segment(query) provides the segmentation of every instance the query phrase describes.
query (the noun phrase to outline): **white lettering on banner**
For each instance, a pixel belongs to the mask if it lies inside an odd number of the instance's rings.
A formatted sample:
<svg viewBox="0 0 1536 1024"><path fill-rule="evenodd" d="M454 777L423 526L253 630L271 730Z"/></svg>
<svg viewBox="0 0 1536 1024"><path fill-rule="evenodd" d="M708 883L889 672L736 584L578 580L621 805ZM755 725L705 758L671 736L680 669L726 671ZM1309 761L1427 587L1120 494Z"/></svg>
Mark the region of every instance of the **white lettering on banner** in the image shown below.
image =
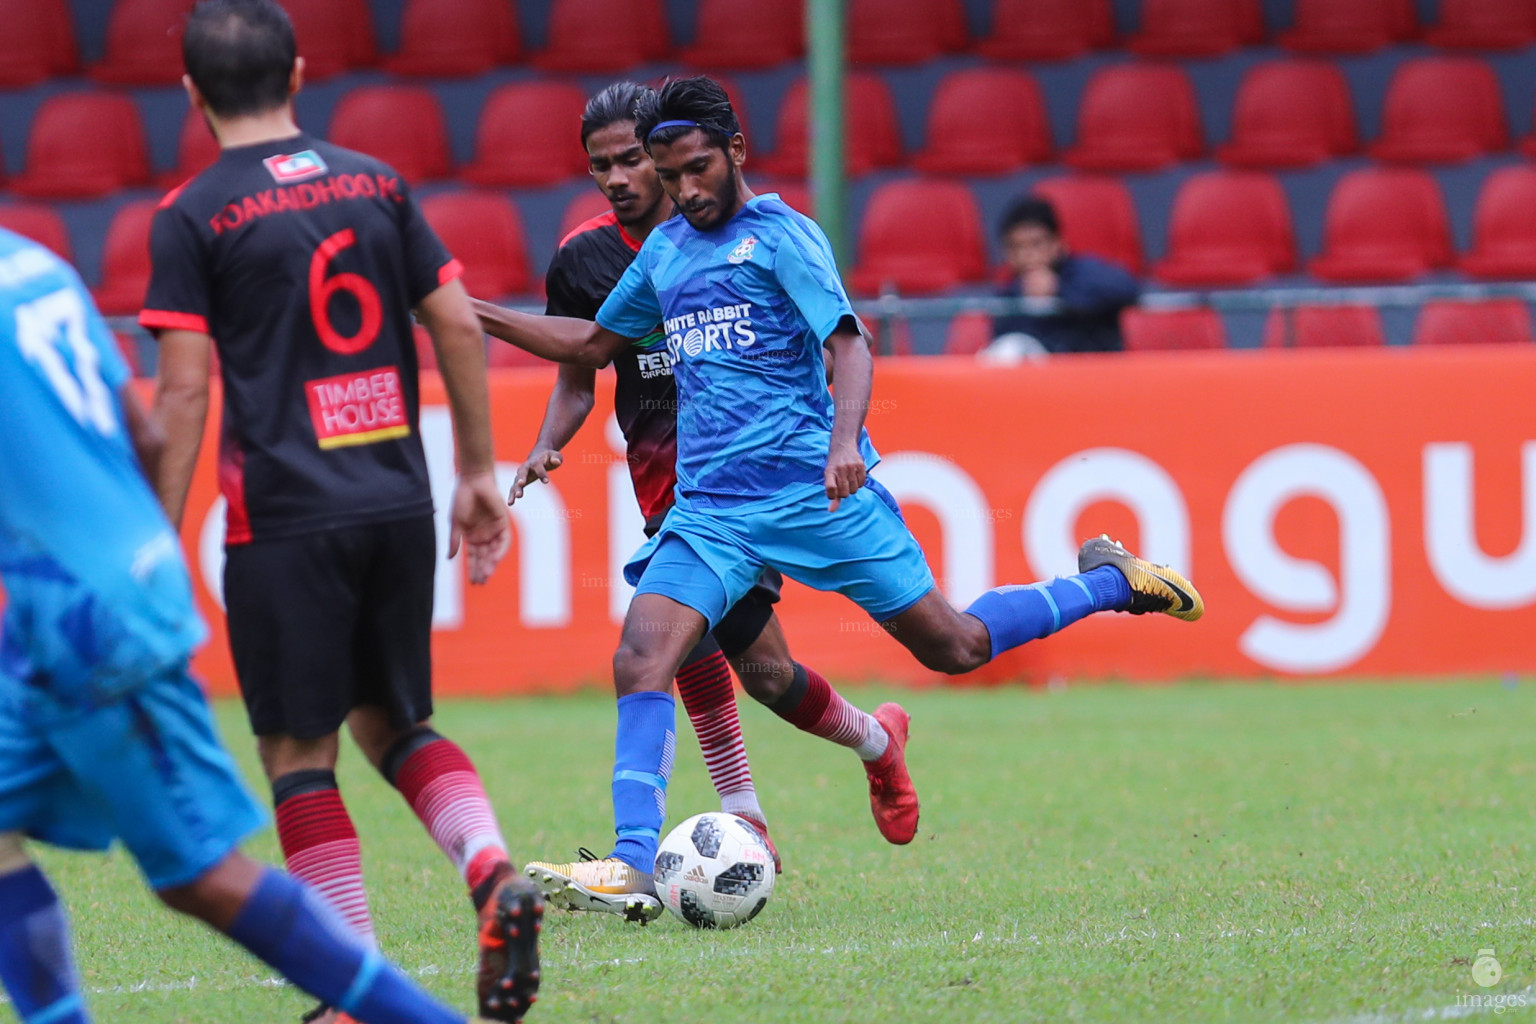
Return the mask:
<svg viewBox="0 0 1536 1024"><path fill-rule="evenodd" d="M1128 506L1137 518L1140 534L1139 555L1191 575L1189 512L1183 493L1171 476L1157 462L1135 451L1104 447L1075 452L1058 462L1041 477L1031 494L1024 514L1023 541L1030 565L1038 576L1070 575L1077 572L1077 553L1083 539L1076 535L1076 524L1083 510L1096 502L1111 501Z"/></svg>
<svg viewBox="0 0 1536 1024"><path fill-rule="evenodd" d="M1523 502L1522 535L1519 547L1507 557L1488 557L1476 539L1475 492L1472 445L1461 443L1436 443L1426 445L1423 453L1425 546L1434 576L1451 596L1472 607L1491 610L1518 608L1536 602L1536 441L1526 441L1522 446Z"/></svg>
<svg viewBox="0 0 1536 1024"><path fill-rule="evenodd" d="M571 574L569 525L563 498L554 483L529 489L511 511L516 547L516 569L519 579L519 621L526 628L560 628L572 621L570 586ZM463 625L463 589L465 584L461 561L448 561L449 514L455 482L453 433L450 412L444 406L423 406L420 423L437 520L438 560L435 580L434 629L454 629ZM497 486L507 493L516 474L517 463L496 463ZM502 572L511 567L504 561Z"/></svg>
<svg viewBox="0 0 1536 1024"><path fill-rule="evenodd" d="M633 486L633 479L626 461L614 461L607 471L609 571L608 587L610 619L616 624L622 624L635 588L623 576L624 565L644 540L645 519L640 510ZM627 444L615 416L610 415L605 425L605 437L612 451L621 457L627 454Z"/></svg>
<svg viewBox="0 0 1536 1024"><path fill-rule="evenodd" d="M995 585L994 550L995 538L986 496L970 475L949 460L924 452L902 452L885 456L874 474L899 502L920 505L933 513L940 523L943 560L939 585L950 601L963 608Z"/></svg>
<svg viewBox="0 0 1536 1024"><path fill-rule="evenodd" d="M1223 541L1227 559L1241 582L1254 594L1279 609L1302 613L1336 612L1328 621L1308 624L1291 623L1264 614L1240 636L1239 647L1246 656L1271 669L1300 673L1320 673L1343 669L1368 654L1380 638L1389 618L1391 599L1390 522L1387 504L1379 483L1364 465L1339 449L1317 444L1293 444L1272 450L1248 465L1229 493L1223 516ZM1338 585L1325 566L1294 557L1279 548L1274 533L1275 516L1289 502L1303 496L1319 497L1334 509L1340 524L1340 569Z"/></svg>

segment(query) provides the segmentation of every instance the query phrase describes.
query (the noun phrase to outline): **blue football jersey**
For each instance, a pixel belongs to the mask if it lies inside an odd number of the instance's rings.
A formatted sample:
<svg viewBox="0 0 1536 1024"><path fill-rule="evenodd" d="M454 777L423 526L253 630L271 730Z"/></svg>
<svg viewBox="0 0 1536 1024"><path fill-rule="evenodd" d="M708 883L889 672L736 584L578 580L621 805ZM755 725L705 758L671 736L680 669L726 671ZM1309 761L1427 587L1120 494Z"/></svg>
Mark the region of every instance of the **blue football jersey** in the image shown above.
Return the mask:
<svg viewBox="0 0 1536 1024"><path fill-rule="evenodd" d="M835 408L827 385L822 343L852 311L825 235L813 221L791 209L774 194L757 195L722 227L702 233L678 216L655 228L596 316L600 325L620 335L641 338L662 322L677 389L678 501L730 515L786 505L822 488ZM878 457L865 432L859 440L867 467L875 466Z"/></svg>
<svg viewBox="0 0 1536 1024"><path fill-rule="evenodd" d="M42 247L0 229L0 577L7 595L0 635L0 676L19 680L69 704L87 704L121 693L187 656L205 637L205 627L194 609L190 581L176 535L142 473L123 418L117 392L130 376L112 336L74 270Z"/></svg>

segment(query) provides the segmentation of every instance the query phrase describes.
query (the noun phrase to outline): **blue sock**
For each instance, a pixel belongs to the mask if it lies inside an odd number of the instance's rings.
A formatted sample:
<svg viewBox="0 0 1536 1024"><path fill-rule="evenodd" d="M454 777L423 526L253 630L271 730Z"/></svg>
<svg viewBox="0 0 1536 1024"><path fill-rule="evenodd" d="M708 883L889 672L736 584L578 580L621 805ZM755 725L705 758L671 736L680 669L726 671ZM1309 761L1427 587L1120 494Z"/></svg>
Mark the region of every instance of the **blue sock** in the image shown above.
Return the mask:
<svg viewBox="0 0 1536 1024"><path fill-rule="evenodd" d="M330 909L307 887L276 869L267 869L228 930L228 935L309 994L367 1024L466 1024L466 1016L438 1003L375 952L360 945Z"/></svg>
<svg viewBox="0 0 1536 1024"><path fill-rule="evenodd" d="M56 894L39 868L32 866L0 876L0 978L23 1024L90 1024L79 991L79 980L70 951L67 921Z"/></svg>
<svg viewBox="0 0 1536 1024"><path fill-rule="evenodd" d="M619 698L612 793L617 841L611 855L644 872L653 871L660 829L665 817L666 792L675 752L675 702L671 694L657 691L640 691Z"/></svg>
<svg viewBox="0 0 1536 1024"><path fill-rule="evenodd" d="M1007 586L994 589L982 595L965 611L985 624L991 637L993 658L1006 651L1030 641L1048 636L1097 611L1116 610L1128 607L1132 593L1124 575L1112 566L1101 566L1085 573L1024 586Z"/></svg>

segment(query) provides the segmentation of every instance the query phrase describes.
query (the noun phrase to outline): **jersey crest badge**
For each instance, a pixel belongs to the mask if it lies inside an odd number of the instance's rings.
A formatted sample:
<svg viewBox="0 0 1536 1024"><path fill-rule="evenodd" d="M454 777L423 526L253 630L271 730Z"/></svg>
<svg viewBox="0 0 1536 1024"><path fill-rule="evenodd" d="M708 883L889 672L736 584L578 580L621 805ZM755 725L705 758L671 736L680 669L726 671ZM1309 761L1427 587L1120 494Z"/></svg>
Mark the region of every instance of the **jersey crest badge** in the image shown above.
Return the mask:
<svg viewBox="0 0 1536 1024"><path fill-rule="evenodd" d="M739 265L750 260L754 252L757 240L754 236L748 235L740 240L736 246L727 256L728 262L734 265Z"/></svg>
<svg viewBox="0 0 1536 1024"><path fill-rule="evenodd" d="M306 180L326 173L328 169L322 158L314 150L307 150L299 153L287 155L279 154L265 159L263 163L276 182L281 185L290 184Z"/></svg>

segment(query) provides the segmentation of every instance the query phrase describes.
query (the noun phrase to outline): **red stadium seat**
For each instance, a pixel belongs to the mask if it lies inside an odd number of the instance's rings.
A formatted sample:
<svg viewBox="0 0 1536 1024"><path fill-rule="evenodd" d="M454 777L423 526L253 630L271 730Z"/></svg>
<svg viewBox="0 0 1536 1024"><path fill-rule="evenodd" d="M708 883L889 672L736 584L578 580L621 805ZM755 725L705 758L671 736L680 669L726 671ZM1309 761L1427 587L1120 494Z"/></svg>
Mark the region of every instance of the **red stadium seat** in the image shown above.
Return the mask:
<svg viewBox="0 0 1536 1024"><path fill-rule="evenodd" d="M533 56L535 66L552 71L615 71L665 56L671 45L663 8L659 0L555 0L550 8L547 49Z"/></svg>
<svg viewBox="0 0 1536 1024"><path fill-rule="evenodd" d="M557 243L562 241L578 227L593 218L612 211L611 205L601 192L594 188L581 191L571 199L564 210L558 231Z"/></svg>
<svg viewBox="0 0 1536 1024"><path fill-rule="evenodd" d="M1065 152L1064 161L1077 168L1097 170L1152 170L1201 155L1202 132L1194 89L1186 73L1176 65L1124 64L1105 67L1094 74L1085 91L1078 112L1077 145Z"/></svg>
<svg viewBox="0 0 1536 1024"><path fill-rule="evenodd" d="M1121 313L1121 324L1126 351L1220 350L1226 347L1225 327L1219 313L1205 307L1164 310L1150 310L1131 306Z"/></svg>
<svg viewBox="0 0 1536 1024"><path fill-rule="evenodd" d="M104 245L102 283L95 293L96 302L102 312L109 315L136 314L142 307L150 279L151 266L149 243L151 223L159 203L153 199L127 203L115 213L108 228Z"/></svg>
<svg viewBox="0 0 1536 1024"><path fill-rule="evenodd" d="M1049 123L1041 93L1036 81L1024 71L1008 68L973 68L950 73L939 83L928 112L926 148L911 161L921 171L938 174L999 174L1049 159L1052 147Z"/></svg>
<svg viewBox="0 0 1536 1024"><path fill-rule="evenodd" d="M1130 50L1145 56L1197 57L1219 55L1236 49L1245 43L1261 42L1264 34L1263 16L1257 0L1143 0L1141 11L1142 31L1128 42Z"/></svg>
<svg viewBox="0 0 1536 1024"><path fill-rule="evenodd" d="M753 191L758 194L775 193L790 207L803 215L814 218L814 206L810 189L805 181L790 179L765 179L752 182Z"/></svg>
<svg viewBox="0 0 1536 1024"><path fill-rule="evenodd" d="M1495 49L1514 49L1522 47L1536 40L1536 3L1531 0L1439 0L1439 23L1426 31L1425 38L1432 45L1449 48Z"/></svg>
<svg viewBox="0 0 1536 1024"><path fill-rule="evenodd" d="M1474 277L1489 279L1515 279L1536 277L1536 168L1522 165L1499 168L1486 177L1479 195L1473 217L1472 247L1459 261L1460 270Z"/></svg>
<svg viewBox="0 0 1536 1024"><path fill-rule="evenodd" d="M1429 57L1410 60L1398 66L1388 87L1383 110L1383 137L1370 150L1379 159L1397 162L1460 161L1508 147L1505 113L1498 78L1492 67L1480 59L1460 57Z"/></svg>
<svg viewBox="0 0 1536 1024"><path fill-rule="evenodd" d="M1217 157L1224 162L1243 167L1281 168L1311 165L1354 152L1357 145L1355 121L1348 82L1339 68L1330 62L1307 60L1277 60L1254 66L1244 76L1235 102L1232 141L1217 149Z"/></svg>
<svg viewBox="0 0 1536 1024"><path fill-rule="evenodd" d="M465 76L481 74L499 65L514 63L519 57L521 45L518 23L511 3L506 0L408 0L402 18L400 50L387 62L388 69L396 74L428 76Z"/></svg>
<svg viewBox="0 0 1536 1024"><path fill-rule="evenodd" d="M985 246L979 214L972 192L960 183L907 180L884 183L873 192L864 213L859 234L859 262L851 276L855 290L872 294L891 286L904 293L933 292L986 276Z"/></svg>
<svg viewBox="0 0 1536 1024"><path fill-rule="evenodd" d="M1376 307L1367 305L1305 305L1294 307L1273 309L1266 320L1263 343L1266 348L1378 347L1386 344L1379 311Z"/></svg>
<svg viewBox="0 0 1536 1024"><path fill-rule="evenodd" d="M76 48L72 21L65 0L0 0L0 23L5 29L0 35L0 87L28 86L56 74L70 74L77 68Z"/></svg>
<svg viewBox="0 0 1536 1024"><path fill-rule="evenodd" d="M700 0L695 44L683 52L682 59L687 65L703 68L751 69L768 67L799 58L804 51L803 3L798 0Z"/></svg>
<svg viewBox="0 0 1536 1024"><path fill-rule="evenodd" d="M11 189L26 196L53 198L86 198L104 195L122 187L142 185L149 181L149 159L137 106L128 96L114 93L65 93L50 97L40 106L31 124L24 175L12 181Z"/></svg>
<svg viewBox="0 0 1536 1024"><path fill-rule="evenodd" d="M1397 40L1410 37L1416 26L1411 0L1296 0L1293 29L1281 35L1279 41L1284 47L1303 52L1338 53L1361 53L1379 49Z"/></svg>
<svg viewBox="0 0 1536 1024"><path fill-rule="evenodd" d="M298 52L305 60L305 78L310 79L325 78L348 70L372 65L376 58L374 35L370 7L367 0L282 0L294 27Z"/></svg>
<svg viewBox="0 0 1536 1024"><path fill-rule="evenodd" d="M1271 175L1255 172L1216 171L1198 174L1186 180L1178 191L1171 217L1169 255L1154 268L1154 277L1175 285L1233 285L1253 283L1269 276L1295 271L1296 259L1289 207L1281 184Z"/></svg>
<svg viewBox="0 0 1536 1024"><path fill-rule="evenodd" d="M944 355L974 355L989 345L992 340L992 318L985 313L962 313L955 316L951 321L945 336Z"/></svg>
<svg viewBox="0 0 1536 1024"><path fill-rule="evenodd" d="M196 0L119 0L113 7L108 24L104 60L89 71L92 77L102 81L120 84L173 84L179 82L183 69L180 44L183 25Z"/></svg>
<svg viewBox="0 0 1536 1024"><path fill-rule="evenodd" d="M1519 299L1507 298L1476 301L1432 300L1424 304L1415 327L1413 342L1419 345L1500 344L1531 344L1535 340L1529 307Z"/></svg>
<svg viewBox="0 0 1536 1024"><path fill-rule="evenodd" d="M1066 176L1039 181L1031 189L1032 193L1050 201L1057 214L1064 241L1072 251L1092 254L1117 263L1134 273L1140 273L1143 265L1143 251L1138 218L1132 195L1120 179L1109 176Z"/></svg>
<svg viewBox="0 0 1536 1024"><path fill-rule="evenodd" d="M344 96L334 109L327 138L334 144L365 153L390 165L409 182L414 183L446 177L451 170L446 128L440 106L431 90L409 86L366 86L355 89Z"/></svg>
<svg viewBox="0 0 1536 1024"><path fill-rule="evenodd" d="M478 184L496 186L535 186L555 184L587 173L587 157L580 143L579 124L588 97L577 85L544 81L521 81L501 86L486 100L477 131L475 162L463 169L461 176Z"/></svg>
<svg viewBox="0 0 1536 1024"><path fill-rule="evenodd" d="M174 188L204 170L219 158L220 148L209 127L206 120L198 110L192 107L184 118L178 144L176 167L160 178L160 184L167 188Z"/></svg>
<svg viewBox="0 0 1536 1024"><path fill-rule="evenodd" d="M531 275L522 222L516 207L504 196L496 193L464 191L437 194L421 200L422 212L448 249L466 267L462 282L471 295L491 299L503 296L524 294L530 291Z"/></svg>
<svg viewBox="0 0 1536 1024"><path fill-rule="evenodd" d="M0 205L0 227L30 239L46 247L65 260L73 263L72 249L67 228L58 213L49 206L41 204Z"/></svg>
<svg viewBox="0 0 1536 1024"><path fill-rule="evenodd" d="M1406 168L1370 168L1352 171L1339 180L1329 199L1324 226L1324 253L1310 263L1309 272L1328 281L1401 281L1452 264L1452 251L1448 221L1440 191L1435 179L1423 170Z"/></svg>
<svg viewBox="0 0 1536 1024"><path fill-rule="evenodd" d="M913 64L965 48L967 40L965 14L959 0L902 0L898 4L885 0L848 0L848 57L856 64Z"/></svg>
<svg viewBox="0 0 1536 1024"><path fill-rule="evenodd" d="M884 80L875 73L853 71L845 79L845 164L849 175L859 175L878 168L895 165L901 158L900 134L894 101ZM808 91L803 76L789 87L780 105L777 120L777 149L758 163L770 174L801 178L807 174L809 146Z"/></svg>
<svg viewBox="0 0 1536 1024"><path fill-rule="evenodd" d="M1094 48L1112 45L1115 35L1115 25L1110 0L994 0L991 37L981 41L977 47L983 55L996 60L1066 60L1080 55Z"/></svg>

